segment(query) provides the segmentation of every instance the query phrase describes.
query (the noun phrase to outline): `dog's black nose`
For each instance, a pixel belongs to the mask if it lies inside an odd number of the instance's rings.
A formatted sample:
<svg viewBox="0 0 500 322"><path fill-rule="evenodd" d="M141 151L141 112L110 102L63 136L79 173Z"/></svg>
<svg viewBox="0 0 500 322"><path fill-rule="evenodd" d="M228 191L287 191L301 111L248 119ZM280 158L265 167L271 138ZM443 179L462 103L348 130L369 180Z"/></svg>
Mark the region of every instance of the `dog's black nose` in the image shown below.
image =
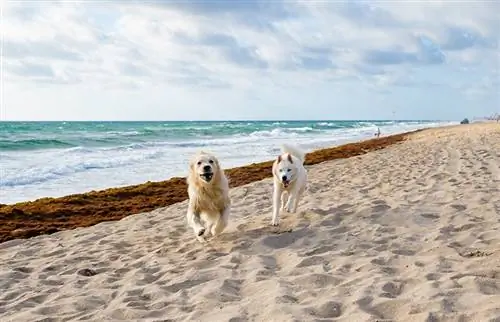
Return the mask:
<svg viewBox="0 0 500 322"><path fill-rule="evenodd" d="M206 164L203 168L203 170L207 172L211 170L211 166L207 165Z"/></svg>
<svg viewBox="0 0 500 322"><path fill-rule="evenodd" d="M282 176L282 181L287 181L287 177L286 176Z"/></svg>

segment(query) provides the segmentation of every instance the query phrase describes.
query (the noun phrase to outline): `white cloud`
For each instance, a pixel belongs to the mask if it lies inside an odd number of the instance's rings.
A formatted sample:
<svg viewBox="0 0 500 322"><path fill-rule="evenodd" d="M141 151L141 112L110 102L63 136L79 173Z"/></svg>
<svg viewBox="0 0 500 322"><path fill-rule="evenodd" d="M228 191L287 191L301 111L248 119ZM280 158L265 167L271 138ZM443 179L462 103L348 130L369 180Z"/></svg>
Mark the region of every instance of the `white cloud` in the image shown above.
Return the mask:
<svg viewBox="0 0 500 322"><path fill-rule="evenodd" d="M399 118L461 118L465 115L498 112L500 108L498 92L500 27L500 4L496 1L452 2L446 1L418 2L366 1L304 2L251 0L243 2L212 1L208 2L123 2L2 1L3 67L4 98L2 116L11 119L117 119L324 118L389 118L388 105L397 108ZM433 104L433 98L443 105L432 109L422 108L423 104Z"/></svg>

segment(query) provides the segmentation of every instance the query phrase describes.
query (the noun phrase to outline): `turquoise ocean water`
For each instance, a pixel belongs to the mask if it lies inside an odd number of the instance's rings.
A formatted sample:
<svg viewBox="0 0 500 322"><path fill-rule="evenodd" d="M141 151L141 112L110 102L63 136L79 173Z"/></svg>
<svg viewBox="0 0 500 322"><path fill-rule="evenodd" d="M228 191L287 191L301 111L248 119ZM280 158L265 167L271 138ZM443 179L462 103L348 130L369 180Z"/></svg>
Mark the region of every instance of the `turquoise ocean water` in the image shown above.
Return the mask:
<svg viewBox="0 0 500 322"><path fill-rule="evenodd" d="M186 172L186 162L191 155L201 149L209 150L218 155L224 167L230 167L272 159L279 150L279 144L286 142L297 144L307 151L372 137L378 126L384 134L398 133L420 128L438 126L452 122L422 121L228 121L208 122L0 122L0 203L11 203L49 196L58 196L106 188L167 179L173 176L184 176Z"/></svg>

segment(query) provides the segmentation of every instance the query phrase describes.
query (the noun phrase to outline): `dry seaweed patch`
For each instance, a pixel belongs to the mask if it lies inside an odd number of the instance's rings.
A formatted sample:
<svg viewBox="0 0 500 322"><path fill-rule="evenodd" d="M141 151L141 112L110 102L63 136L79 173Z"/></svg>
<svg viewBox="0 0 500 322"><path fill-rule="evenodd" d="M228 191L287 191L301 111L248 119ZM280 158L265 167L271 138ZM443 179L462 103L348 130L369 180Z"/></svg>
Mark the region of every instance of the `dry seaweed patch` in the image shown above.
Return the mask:
<svg viewBox="0 0 500 322"><path fill-rule="evenodd" d="M143 184L118 188L112 188L100 191L94 191L57 198L43 198L33 201L7 205L0 204L0 242L18 238L27 238L43 234L50 234L58 231L90 226L105 221L119 220L130 215L149 211L185 200L187 196L185 178L176 177L160 182L147 182ZM403 141L413 131L405 133L319 150L308 154L306 158L306 165L312 165L331 160L353 157L384 148ZM229 177L231 188L243 185L270 177L272 161L268 161L225 170Z"/></svg>

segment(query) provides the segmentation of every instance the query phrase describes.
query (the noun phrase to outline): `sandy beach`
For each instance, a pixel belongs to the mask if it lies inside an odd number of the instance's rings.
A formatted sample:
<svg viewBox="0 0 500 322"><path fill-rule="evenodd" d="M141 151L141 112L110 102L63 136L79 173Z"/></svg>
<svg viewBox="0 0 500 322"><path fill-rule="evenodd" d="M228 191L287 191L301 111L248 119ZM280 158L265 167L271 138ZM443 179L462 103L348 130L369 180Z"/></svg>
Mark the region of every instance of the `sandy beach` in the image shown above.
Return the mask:
<svg viewBox="0 0 500 322"><path fill-rule="evenodd" d="M232 210L230 225L224 234L202 246L185 223L186 201L113 221L26 239L12 239L0 244L0 321L349 321L500 321L500 123L478 123L424 130L407 136L405 141L364 154L308 166L309 186L296 214L283 214L280 228L270 227L272 182L269 178L231 188Z"/></svg>

